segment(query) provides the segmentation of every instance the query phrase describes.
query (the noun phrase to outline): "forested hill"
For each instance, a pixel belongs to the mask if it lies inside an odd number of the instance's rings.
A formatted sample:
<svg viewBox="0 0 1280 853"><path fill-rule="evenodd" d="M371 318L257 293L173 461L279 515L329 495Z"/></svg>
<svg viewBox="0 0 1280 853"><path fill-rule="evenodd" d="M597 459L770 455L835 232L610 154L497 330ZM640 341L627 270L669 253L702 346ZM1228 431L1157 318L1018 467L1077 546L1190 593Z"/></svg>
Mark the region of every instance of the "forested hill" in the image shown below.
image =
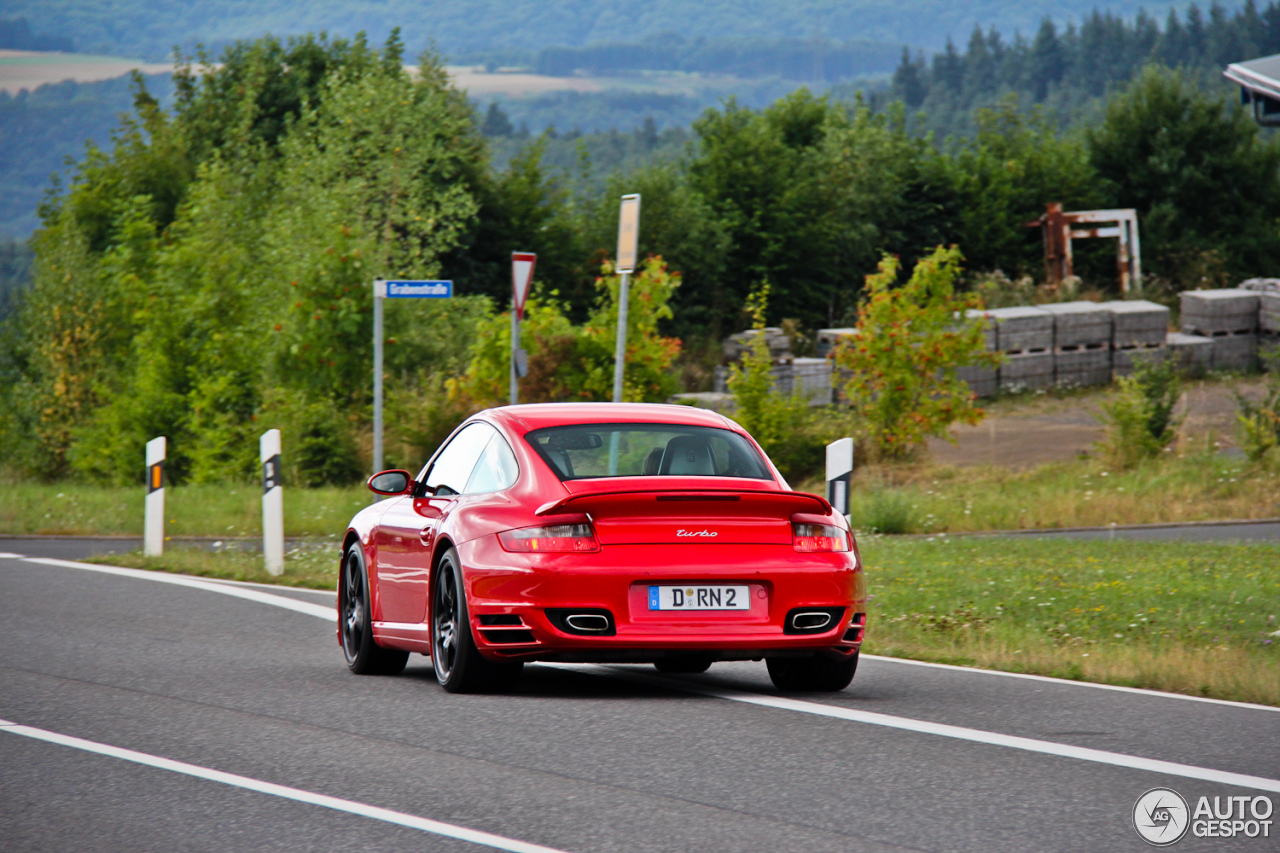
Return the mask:
<svg viewBox="0 0 1280 853"><path fill-rule="evenodd" d="M83 50L130 55L156 60L165 59L175 44L189 48L199 41L216 47L234 40L271 32L280 36L320 30L348 34L365 29L375 41L400 25L411 55L433 40L448 57L497 49L536 52L547 45L577 47L606 42L632 43L663 34L692 40L741 38L862 40L912 45L931 50L941 48L948 36L965 33L975 24L1032 33L1046 15L1061 23L1084 18L1097 0L979 0L965 4L946 0L729 0L315 0L306 4L285 0L181 2L177 0L120 0L94 5L77 0L6 0L6 17L26 17L36 29L68 36ZM1141 7L1158 16L1188 6L1183 0L1120 0L1107 4L1113 12L1130 19Z"/></svg>

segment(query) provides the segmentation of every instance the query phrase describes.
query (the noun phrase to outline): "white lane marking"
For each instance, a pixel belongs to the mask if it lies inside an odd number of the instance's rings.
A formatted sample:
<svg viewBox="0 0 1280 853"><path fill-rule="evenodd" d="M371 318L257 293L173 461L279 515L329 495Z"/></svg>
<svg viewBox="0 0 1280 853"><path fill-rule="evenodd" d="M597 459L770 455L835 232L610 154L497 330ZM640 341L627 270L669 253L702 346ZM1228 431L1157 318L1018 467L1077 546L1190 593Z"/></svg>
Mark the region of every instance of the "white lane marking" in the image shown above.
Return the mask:
<svg viewBox="0 0 1280 853"><path fill-rule="evenodd" d="M717 688L600 666L539 663L540 666L603 675L620 676L631 680L750 704L919 732L1111 765L1270 791L1280 792L1280 780L1234 773L1009 735L791 699ZM65 566L204 589L282 607L327 619L335 618L334 612L328 608L284 597L235 587L223 586L182 576L44 558L25 558L29 562ZM1178 694L1162 694L1152 691L1149 695L1171 697ZM989 671L957 668L969 672ZM1082 684L1062 680L1063 684ZM1248 707L1242 703L1226 703Z"/></svg>
<svg viewBox="0 0 1280 853"><path fill-rule="evenodd" d="M1018 673L959 666L865 654L864 659L941 669L970 674L989 675L1047 682L1055 685L1091 688L1136 694L1152 698L1185 700L1253 710L1280 712L1280 707L1193 696L1183 694ZM47 558L30 558L19 554L0 552L0 558L12 558L32 562L64 566L201 588L216 592L226 592L217 586L276 588L271 585L218 579L197 579L185 576ZM335 618L335 613L327 608L310 605L284 596L263 594L264 597L238 596L329 619ZM289 587L293 590L326 595L337 595L332 591ZM277 604L287 600L292 604Z"/></svg>
<svg viewBox="0 0 1280 853"><path fill-rule="evenodd" d="M30 558L23 558L23 562L72 568L106 574L170 584L208 591L270 605L329 620L336 620L336 612L334 608L247 588L216 583L187 576L48 558Z"/></svg>
<svg viewBox="0 0 1280 853"><path fill-rule="evenodd" d="M0 559L16 559L21 558L25 555L9 552L0 552Z"/></svg>
<svg viewBox="0 0 1280 853"><path fill-rule="evenodd" d="M765 707L874 725L1103 764L1280 793L1280 780L1230 772L998 733L780 697L714 687L604 666L540 663L543 667L623 678L630 681Z"/></svg>
<svg viewBox="0 0 1280 853"><path fill-rule="evenodd" d="M297 592L336 597L336 589L320 589L272 584L249 582L220 578L200 578L212 583L275 590L287 590L291 592Z"/></svg>
<svg viewBox="0 0 1280 853"><path fill-rule="evenodd" d="M560 850L370 805L242 776L19 724L0 719L0 731L77 749L257 792L353 814L513 853L565 853Z"/></svg>
<svg viewBox="0 0 1280 853"><path fill-rule="evenodd" d="M1045 682L1055 685L1086 687L1140 695L1152 698L1176 699L1220 705L1245 709L1280 712L1280 706L1271 706L1252 703L1193 696L1176 693L1083 681L1078 681L1039 675L952 665L866 654L861 659L941 669L968 674L981 674Z"/></svg>

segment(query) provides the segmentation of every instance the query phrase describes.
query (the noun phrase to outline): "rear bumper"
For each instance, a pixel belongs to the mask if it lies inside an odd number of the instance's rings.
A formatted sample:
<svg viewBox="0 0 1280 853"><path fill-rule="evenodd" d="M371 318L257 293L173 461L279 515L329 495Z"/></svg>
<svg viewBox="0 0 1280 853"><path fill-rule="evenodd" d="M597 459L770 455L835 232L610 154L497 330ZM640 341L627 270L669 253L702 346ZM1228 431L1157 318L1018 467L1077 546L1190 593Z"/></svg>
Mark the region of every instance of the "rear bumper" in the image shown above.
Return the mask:
<svg viewBox="0 0 1280 853"><path fill-rule="evenodd" d="M492 536L460 547L473 633L480 652L491 659L587 662L649 662L677 656L695 655L713 660L745 660L784 655L851 654L861 646L866 610L862 572L853 553L801 554L788 545L607 545L595 554L514 554L503 551ZM747 585L752 602L749 610L676 612L648 610L647 588L652 585L703 583ZM608 612L613 622L607 635L572 633L546 612L557 608ZM784 625L787 614L799 608L840 608L833 625L815 633L787 633Z"/></svg>

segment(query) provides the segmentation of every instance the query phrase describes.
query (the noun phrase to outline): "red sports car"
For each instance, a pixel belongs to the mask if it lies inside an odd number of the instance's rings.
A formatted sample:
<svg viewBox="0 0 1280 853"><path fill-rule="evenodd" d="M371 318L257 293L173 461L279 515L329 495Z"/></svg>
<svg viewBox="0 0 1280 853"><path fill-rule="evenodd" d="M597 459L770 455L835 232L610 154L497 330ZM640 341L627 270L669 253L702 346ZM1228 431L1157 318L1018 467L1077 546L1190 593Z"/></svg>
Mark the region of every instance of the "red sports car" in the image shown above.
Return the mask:
<svg viewBox="0 0 1280 853"><path fill-rule="evenodd" d="M356 514L344 539L339 589L338 638L352 672L398 673L412 651L429 654L439 683L451 693L483 690L518 676L524 661L649 662L662 672L699 673L716 661L764 659L774 684L782 690L841 690L853 679L866 621L864 582L856 542L844 518L819 496L792 491L753 439L732 420L713 412L680 406L637 404L540 404L492 409L475 415L456 430L415 478L405 470L382 471L368 480L372 491L389 497Z"/></svg>

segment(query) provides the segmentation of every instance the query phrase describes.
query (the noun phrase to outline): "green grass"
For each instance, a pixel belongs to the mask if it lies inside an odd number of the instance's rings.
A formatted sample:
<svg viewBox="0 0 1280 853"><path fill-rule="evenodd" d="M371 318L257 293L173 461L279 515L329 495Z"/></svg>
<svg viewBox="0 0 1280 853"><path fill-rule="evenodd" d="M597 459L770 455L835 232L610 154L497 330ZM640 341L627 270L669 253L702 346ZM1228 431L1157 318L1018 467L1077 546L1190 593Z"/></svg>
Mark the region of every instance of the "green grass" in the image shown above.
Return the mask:
<svg viewBox="0 0 1280 853"><path fill-rule="evenodd" d="M878 532L925 533L1093 526L1274 517L1280 515L1280 473L1210 452L1181 455L1171 454L1142 463L1129 471L1116 470L1097 460L1085 459L1042 465L1022 472L998 467L967 467L920 465L863 468L856 471L851 494L850 512L855 529ZM807 483L811 491L819 484Z"/></svg>
<svg viewBox="0 0 1280 853"><path fill-rule="evenodd" d="M872 653L1280 705L1280 544L1082 541L944 537L908 540L869 536L860 541L871 600L866 650Z"/></svg>
<svg viewBox="0 0 1280 853"><path fill-rule="evenodd" d="M118 487L76 484L71 482L51 484L20 482L4 482L0 488L0 532L11 534L142 535L145 491L142 487ZM166 534L170 536L253 537L261 535L261 490L253 485L194 485L166 488ZM285 533L289 536L325 536L342 534L354 514L372 501L373 495L362 485L342 488L284 489Z"/></svg>
<svg viewBox="0 0 1280 853"><path fill-rule="evenodd" d="M264 570L261 552L229 550L214 551L190 546L168 547L160 557L146 557L139 551L88 558L86 562L214 578L317 589L336 590L339 567L338 545L332 542L302 543L286 552L284 572L281 576L271 576Z"/></svg>

